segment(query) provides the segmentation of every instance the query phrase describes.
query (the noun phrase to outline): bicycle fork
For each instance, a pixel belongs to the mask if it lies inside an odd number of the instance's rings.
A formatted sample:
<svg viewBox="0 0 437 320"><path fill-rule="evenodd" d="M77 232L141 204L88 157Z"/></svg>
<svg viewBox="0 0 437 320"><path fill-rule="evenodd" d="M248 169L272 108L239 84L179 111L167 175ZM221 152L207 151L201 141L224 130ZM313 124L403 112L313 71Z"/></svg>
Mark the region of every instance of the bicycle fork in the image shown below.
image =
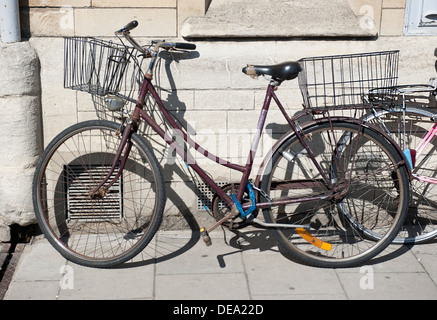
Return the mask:
<svg viewBox="0 0 437 320"><path fill-rule="evenodd" d="M132 142L130 138L133 132L132 128L133 126L130 122L123 130L119 129L119 130L116 134L118 135L123 134L116 154L111 167L108 173L102 181L94 189L89 192L90 199L94 200L99 199L103 199L108 191L114 183L118 180L122 173L126 164L130 151L132 147ZM105 185L111 178L117 167L118 162L120 165L118 168L118 172L106 186ZM120 164L120 161L122 154L123 154L123 158ZM123 153L124 149L124 155Z"/></svg>

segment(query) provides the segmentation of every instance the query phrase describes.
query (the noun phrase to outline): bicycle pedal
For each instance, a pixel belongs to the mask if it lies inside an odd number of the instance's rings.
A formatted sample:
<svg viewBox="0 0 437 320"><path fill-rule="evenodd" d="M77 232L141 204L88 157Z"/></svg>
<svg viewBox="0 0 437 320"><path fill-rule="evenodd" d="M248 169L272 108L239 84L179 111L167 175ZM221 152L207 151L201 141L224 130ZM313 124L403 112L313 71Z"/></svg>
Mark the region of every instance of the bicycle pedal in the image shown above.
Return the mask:
<svg viewBox="0 0 437 320"><path fill-rule="evenodd" d="M201 228L200 230L201 234L201 236L203 240L208 247L212 245L212 242L210 237L206 229L205 228Z"/></svg>

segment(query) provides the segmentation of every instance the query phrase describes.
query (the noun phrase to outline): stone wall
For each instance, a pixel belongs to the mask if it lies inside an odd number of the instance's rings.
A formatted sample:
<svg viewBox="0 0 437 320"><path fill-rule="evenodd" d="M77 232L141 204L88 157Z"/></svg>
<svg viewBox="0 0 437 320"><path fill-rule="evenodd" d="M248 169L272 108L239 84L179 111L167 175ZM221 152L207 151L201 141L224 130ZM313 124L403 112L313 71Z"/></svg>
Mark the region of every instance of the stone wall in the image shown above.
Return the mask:
<svg viewBox="0 0 437 320"><path fill-rule="evenodd" d="M141 23L135 33L143 36L160 37L177 37L179 28L182 22L189 16L204 14L210 0L123 0L117 1L103 0L20 0L21 14L24 34L34 37L83 36L112 36L115 29L136 18Z"/></svg>
<svg viewBox="0 0 437 320"><path fill-rule="evenodd" d="M35 222L32 203L31 189L34 170L41 150L41 131L39 61L34 49L26 41L12 44L0 45L0 68L1 72L0 83L0 112L2 116L2 122L0 136L0 241L7 241L10 237L9 226L15 224L25 226Z"/></svg>
<svg viewBox="0 0 437 320"><path fill-rule="evenodd" d="M101 117L112 118L100 102L86 94L63 88L63 36L91 36L113 39L113 32L135 18L140 26L131 33L142 44L150 43L150 39L160 39L195 42L198 52L188 55L162 53L155 81L162 90L163 99L179 120L190 124L194 139L214 153L244 165L268 81L262 78L255 80L243 74L240 70L247 64L270 64L312 56L400 49L400 83L425 83L435 74L433 54L437 38L433 36L411 37L403 36L404 16L406 0L298 0L290 1L268 0L211 0L165 0L123 1L89 0L64 1L60 0L20 0L23 32L37 52L41 63L41 98L44 140L44 146L58 133L66 127L80 121ZM172 227L186 226L186 221L192 214L201 221L205 215L198 210L197 194L190 174L180 159L175 161L166 157L168 150L153 141L156 136L148 132L148 138L155 146L165 172L169 197L166 213ZM264 136L256 160L258 164L275 138L288 129L277 108L273 105L267 120L267 128L275 131ZM301 111L301 97L296 80L281 84L278 95L291 114ZM200 158L199 162L219 181L238 181L239 174Z"/></svg>

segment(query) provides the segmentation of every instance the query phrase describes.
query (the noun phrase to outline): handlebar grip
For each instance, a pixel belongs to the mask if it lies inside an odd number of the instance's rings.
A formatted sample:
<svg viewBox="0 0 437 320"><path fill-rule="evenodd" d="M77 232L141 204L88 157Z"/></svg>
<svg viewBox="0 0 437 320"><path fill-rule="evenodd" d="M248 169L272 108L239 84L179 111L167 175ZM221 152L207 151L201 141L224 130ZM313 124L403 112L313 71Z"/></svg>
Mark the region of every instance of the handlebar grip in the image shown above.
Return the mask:
<svg viewBox="0 0 437 320"><path fill-rule="evenodd" d="M175 43L175 48L177 49L194 50L196 49L196 45L191 43Z"/></svg>
<svg viewBox="0 0 437 320"><path fill-rule="evenodd" d="M138 25L138 21L134 20L129 23L124 27L118 31L117 32L121 33L128 32L133 29L137 27Z"/></svg>

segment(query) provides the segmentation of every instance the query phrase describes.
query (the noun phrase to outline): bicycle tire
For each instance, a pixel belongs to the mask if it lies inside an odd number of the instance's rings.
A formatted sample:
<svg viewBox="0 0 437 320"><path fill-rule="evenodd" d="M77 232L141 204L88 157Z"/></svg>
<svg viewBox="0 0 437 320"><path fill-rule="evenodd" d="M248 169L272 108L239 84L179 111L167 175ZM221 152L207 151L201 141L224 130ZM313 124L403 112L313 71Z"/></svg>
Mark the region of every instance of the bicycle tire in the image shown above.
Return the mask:
<svg viewBox="0 0 437 320"><path fill-rule="evenodd" d="M103 197L90 197L90 192L108 175L121 138L119 124L103 120L93 120L76 124L66 129L54 138L43 152L36 168L33 183L33 204L37 220L41 230L53 247L65 258L75 263L90 267L103 268L117 266L133 258L147 246L160 226L165 204L165 186L160 166L153 152L144 139L134 132L131 137L132 147L122 173L118 179L114 179L117 172L117 167L111 178L115 181Z"/></svg>
<svg viewBox="0 0 437 320"><path fill-rule="evenodd" d="M405 223L401 230L393 242L401 244L416 244L423 243L437 237L437 185L417 179L418 176L437 179L437 140L434 136L428 146L424 151L412 171L413 178L410 183L410 202L406 218ZM406 105L405 110L405 122L404 121L404 108L379 109L365 116L365 121L372 123L389 132L402 149L411 149L416 150L419 142L435 123L434 117L437 113L427 108ZM403 127L405 123L405 138Z"/></svg>
<svg viewBox="0 0 437 320"><path fill-rule="evenodd" d="M340 122L326 122L312 125L303 129L302 136L319 164L336 188L342 188L350 182L352 187L340 198L329 197L331 190L321 179L319 173L295 134L286 139L272 155L267 166L270 170L262 177L261 188L270 198L295 196L302 197L307 193L308 197L321 196L326 198L320 200L263 209L264 219L270 223L309 225L309 242L293 228L275 228L274 233L280 245L296 260L305 264L317 267L350 267L359 265L369 260L378 254L390 244L402 225L405 217L409 193L407 169L401 164L401 157L395 148L378 131L354 123ZM350 147L343 145L339 148L339 141L346 135L350 136L346 140ZM383 236L374 239L373 232ZM293 188L287 190L286 186L293 184ZM344 172L340 177L339 170Z"/></svg>

